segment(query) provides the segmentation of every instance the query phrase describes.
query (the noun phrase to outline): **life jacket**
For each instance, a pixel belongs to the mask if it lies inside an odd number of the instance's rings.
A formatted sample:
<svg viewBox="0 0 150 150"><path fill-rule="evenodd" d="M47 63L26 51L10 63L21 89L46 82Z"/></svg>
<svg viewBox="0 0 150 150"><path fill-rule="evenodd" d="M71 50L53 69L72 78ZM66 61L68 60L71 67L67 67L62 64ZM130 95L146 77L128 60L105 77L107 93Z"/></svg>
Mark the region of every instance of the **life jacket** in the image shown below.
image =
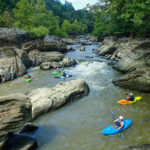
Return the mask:
<svg viewBox="0 0 150 150"><path fill-rule="evenodd" d="M117 122L115 122L115 124L117 127L121 127L121 123L124 121L122 119L120 122L119 118Z"/></svg>

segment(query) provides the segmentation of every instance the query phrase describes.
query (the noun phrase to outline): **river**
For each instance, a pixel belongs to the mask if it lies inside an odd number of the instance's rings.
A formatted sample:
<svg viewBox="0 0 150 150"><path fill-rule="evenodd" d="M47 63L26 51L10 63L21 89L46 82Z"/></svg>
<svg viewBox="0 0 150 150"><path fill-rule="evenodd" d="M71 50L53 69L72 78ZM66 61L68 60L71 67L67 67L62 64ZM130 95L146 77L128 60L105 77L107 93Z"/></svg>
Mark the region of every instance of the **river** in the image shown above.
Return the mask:
<svg viewBox="0 0 150 150"><path fill-rule="evenodd" d="M38 150L122 150L126 148L130 145L136 145L145 144L150 142L150 122L143 121L146 118L150 118L149 113L150 115L150 103L149 98L150 94L142 93L134 91L126 90L113 85L112 80L120 75L120 73L116 71L110 66L106 65L109 61L102 57L98 57L92 50L98 47L99 44L85 46L86 50L84 51L80 51L80 44L71 46L76 49L76 51L68 52L65 56L77 59L78 63L75 67L65 68L67 74L73 75L73 78L63 79L56 79L50 74L55 70L47 71L43 71L39 69L39 67L34 68L30 68L31 75L37 77L34 81L30 83L26 83L23 77L17 79L0 85L0 95L4 95L21 92L27 94L31 90L40 87L53 87L59 82L65 81L78 78L82 78L86 80L90 88L90 92L88 96L82 98L76 101L71 102L68 104L54 111L41 116L36 120L34 122L35 125L39 126L39 129L31 136L37 139L39 147ZM121 133L122 137L118 134L111 136L105 136L101 134L101 130L107 126L112 123L113 120L111 116L111 112L114 112L116 118L122 115L126 118L131 119L133 122L130 128ZM116 101L124 98L126 92L133 92L137 96L142 96L143 100L134 104L130 105L119 105Z"/></svg>

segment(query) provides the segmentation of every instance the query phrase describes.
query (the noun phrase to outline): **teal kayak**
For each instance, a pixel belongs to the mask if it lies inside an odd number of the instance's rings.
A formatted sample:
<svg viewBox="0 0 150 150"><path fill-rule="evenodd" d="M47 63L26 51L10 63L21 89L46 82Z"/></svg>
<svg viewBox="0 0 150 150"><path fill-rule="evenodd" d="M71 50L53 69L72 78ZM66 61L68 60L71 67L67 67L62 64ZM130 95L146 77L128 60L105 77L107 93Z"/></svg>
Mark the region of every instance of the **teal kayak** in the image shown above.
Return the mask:
<svg viewBox="0 0 150 150"><path fill-rule="evenodd" d="M103 134L106 135L110 135L118 133L126 129L132 124L132 120L124 120L124 124L123 128L119 130L112 127L113 123L112 125L110 125L104 129L102 131Z"/></svg>
<svg viewBox="0 0 150 150"><path fill-rule="evenodd" d="M64 76L58 75L56 75L55 78L64 78Z"/></svg>
<svg viewBox="0 0 150 150"><path fill-rule="evenodd" d="M31 78L27 78L26 80L27 82L31 82L32 79Z"/></svg>
<svg viewBox="0 0 150 150"><path fill-rule="evenodd" d="M66 70L63 70L59 72L53 72L52 75L58 75L65 71Z"/></svg>

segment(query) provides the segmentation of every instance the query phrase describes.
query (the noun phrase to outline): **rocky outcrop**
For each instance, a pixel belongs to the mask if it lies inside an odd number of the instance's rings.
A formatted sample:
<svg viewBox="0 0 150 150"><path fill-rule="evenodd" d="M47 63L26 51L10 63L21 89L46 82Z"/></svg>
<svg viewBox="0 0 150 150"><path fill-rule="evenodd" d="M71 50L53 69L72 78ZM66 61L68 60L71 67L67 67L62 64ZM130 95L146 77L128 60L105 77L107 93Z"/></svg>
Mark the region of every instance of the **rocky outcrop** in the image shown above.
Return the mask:
<svg viewBox="0 0 150 150"><path fill-rule="evenodd" d="M98 55L105 56L107 54L113 54L113 53L116 49L115 45L117 40L116 37L111 37L113 36L109 37L106 37L100 46L96 51L97 54L98 52Z"/></svg>
<svg viewBox="0 0 150 150"><path fill-rule="evenodd" d="M22 43L26 41L27 39L28 41L28 33L26 31L18 29L12 28L0 28L0 47L7 46L11 46L12 48L12 46L20 48Z"/></svg>
<svg viewBox="0 0 150 150"><path fill-rule="evenodd" d="M31 64L28 56L26 52L22 51L20 48L22 43L28 40L28 35L26 31L21 30L13 28L0 28L0 83L3 82L13 79L19 76L24 74L26 72L26 68L28 68Z"/></svg>
<svg viewBox="0 0 150 150"><path fill-rule="evenodd" d="M31 65L31 62L26 52L25 52L20 49L9 47L2 47L4 48L0 48L0 82L3 82L13 79L26 73L26 69Z"/></svg>
<svg viewBox="0 0 150 150"><path fill-rule="evenodd" d="M46 62L41 64L40 67L42 70L48 70L52 69L61 68L75 66L77 63L75 59L69 58L64 58L62 61L58 62Z"/></svg>
<svg viewBox="0 0 150 150"><path fill-rule="evenodd" d="M28 52L29 52L35 49L39 49L37 50L44 52L42 51L47 52L54 51L65 52L67 51L67 47L66 46L58 37L54 36L46 35L48 36L46 36L42 39L40 39L32 41L27 42L22 45L22 49Z"/></svg>
<svg viewBox="0 0 150 150"><path fill-rule="evenodd" d="M64 56L62 53L58 52L42 52L37 49L35 50L30 51L28 55L29 55L29 57L32 62L32 66L36 66L40 65L45 62L57 62L62 60Z"/></svg>
<svg viewBox="0 0 150 150"><path fill-rule="evenodd" d="M27 96L26 96L22 94L17 94L13 95L5 96L0 97L0 145L2 146L6 141L8 137L8 134L14 132L18 131L25 123L31 120L31 104Z"/></svg>
<svg viewBox="0 0 150 150"><path fill-rule="evenodd" d="M66 44L71 45L79 43L81 41L77 38L71 37L67 37L65 38L61 38L61 41Z"/></svg>
<svg viewBox="0 0 150 150"><path fill-rule="evenodd" d="M74 80L67 82L57 84L56 87L52 88L42 88L36 89L30 92L29 95L28 95L32 105L32 117L33 119L40 115L40 114L45 113L49 111L57 108L61 106L69 101L75 100L76 99L82 96L84 96L88 94L89 90L87 83L82 79L76 79L78 80Z"/></svg>
<svg viewBox="0 0 150 150"><path fill-rule="evenodd" d="M149 92L150 90L150 79L149 77L150 73L149 69L150 63L150 39L140 39L120 38L118 39L114 37L108 37L110 38L106 38L102 44L98 50L97 48L97 53L100 55L104 55L108 58L115 61L115 63L113 63L113 67L118 70L125 74L124 76L119 78L114 81L115 85L116 85L127 88L143 91Z"/></svg>
<svg viewBox="0 0 150 150"><path fill-rule="evenodd" d="M89 34L85 36L86 39L92 42L98 42L98 38L97 37L90 34Z"/></svg>

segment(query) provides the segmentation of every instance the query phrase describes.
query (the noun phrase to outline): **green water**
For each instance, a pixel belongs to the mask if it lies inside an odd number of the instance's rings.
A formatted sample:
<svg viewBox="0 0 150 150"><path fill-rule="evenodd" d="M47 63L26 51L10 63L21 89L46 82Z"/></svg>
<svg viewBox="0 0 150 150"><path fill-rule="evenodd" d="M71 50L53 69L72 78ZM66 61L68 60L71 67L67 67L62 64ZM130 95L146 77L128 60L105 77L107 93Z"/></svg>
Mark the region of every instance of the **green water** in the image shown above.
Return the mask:
<svg viewBox="0 0 150 150"><path fill-rule="evenodd" d="M150 94L143 93L122 89L113 85L112 82L113 79L120 75L117 71L113 70L110 66L107 65L107 60L103 59L105 58L97 57L91 50L99 45L86 46L86 51L84 52L79 51L80 45L74 45L77 51L67 53L66 56L78 59L78 63L77 67L65 68L67 74L72 74L74 78L68 78L67 80L61 79L56 79L50 74L55 70L49 71L42 71L38 68L34 68L30 69L31 75L36 76L36 80L35 80L30 83L26 82L23 77L17 79L0 85L0 95L5 95L13 93L21 92L26 94L31 90L35 88L42 87L52 87L56 85L56 83L73 79L80 78L84 78L87 82L90 88L90 92L88 96L78 100L70 103L54 111L47 114L43 115L33 122L40 128L32 136L36 138L38 141L39 146L38 150L121 150L126 148L130 145L138 145L150 143L150 122L145 122L144 119L149 118L150 110L150 99L149 101ZM122 139L119 134L111 136L105 136L101 134L101 130L107 126L112 123L113 120L111 116L111 112L114 112L116 119L119 115L123 115L127 119L131 119L133 123L130 128L122 132ZM129 105L119 105L116 101L124 98L126 92L133 92L135 96L141 96L143 97L142 101Z"/></svg>

